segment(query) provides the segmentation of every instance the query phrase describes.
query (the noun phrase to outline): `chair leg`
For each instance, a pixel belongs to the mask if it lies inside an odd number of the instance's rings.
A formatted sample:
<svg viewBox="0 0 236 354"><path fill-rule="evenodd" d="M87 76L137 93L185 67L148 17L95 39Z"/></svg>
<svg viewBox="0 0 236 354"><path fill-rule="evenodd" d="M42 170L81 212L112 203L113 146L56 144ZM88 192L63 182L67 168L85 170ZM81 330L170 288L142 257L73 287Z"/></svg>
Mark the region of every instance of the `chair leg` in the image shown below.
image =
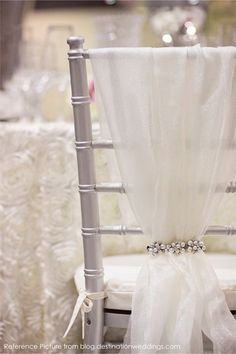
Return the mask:
<svg viewBox="0 0 236 354"><path fill-rule="evenodd" d="M84 249L84 261L85 267L84 271L85 281L86 290L92 293L103 292L104 288L103 269L102 258L101 241L101 237L97 234L96 230L92 234L91 229L89 234L83 230L82 232ZM84 344L84 353L91 353L96 354L100 352L101 346L103 342L104 320L104 299L100 299L98 300L93 300L93 306L90 312L86 313L85 320L84 329L85 333Z"/></svg>
<svg viewBox="0 0 236 354"><path fill-rule="evenodd" d="M93 307L91 311L92 312L87 313L85 317L85 323L84 327L85 335L84 342L82 346L84 354L85 353L91 353L96 354L100 353L101 349L101 345L103 344L103 340L104 318L104 301L102 300L97 300L93 301Z"/></svg>

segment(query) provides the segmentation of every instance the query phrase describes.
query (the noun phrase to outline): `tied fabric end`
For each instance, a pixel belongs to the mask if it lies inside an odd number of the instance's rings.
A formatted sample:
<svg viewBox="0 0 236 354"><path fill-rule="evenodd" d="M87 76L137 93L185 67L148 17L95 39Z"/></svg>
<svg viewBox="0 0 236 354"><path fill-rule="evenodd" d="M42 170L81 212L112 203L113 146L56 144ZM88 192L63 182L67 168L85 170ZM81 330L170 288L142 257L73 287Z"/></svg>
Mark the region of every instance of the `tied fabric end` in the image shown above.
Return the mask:
<svg viewBox="0 0 236 354"><path fill-rule="evenodd" d="M75 305L69 324L63 336L64 339L67 336L75 321L79 312L80 311L81 311L82 321L82 339L84 339L84 331L85 317L85 313L89 313L92 309L93 305L93 301L91 300L100 300L105 298L106 296L104 291L98 292L87 292L84 290L80 291L80 292Z"/></svg>

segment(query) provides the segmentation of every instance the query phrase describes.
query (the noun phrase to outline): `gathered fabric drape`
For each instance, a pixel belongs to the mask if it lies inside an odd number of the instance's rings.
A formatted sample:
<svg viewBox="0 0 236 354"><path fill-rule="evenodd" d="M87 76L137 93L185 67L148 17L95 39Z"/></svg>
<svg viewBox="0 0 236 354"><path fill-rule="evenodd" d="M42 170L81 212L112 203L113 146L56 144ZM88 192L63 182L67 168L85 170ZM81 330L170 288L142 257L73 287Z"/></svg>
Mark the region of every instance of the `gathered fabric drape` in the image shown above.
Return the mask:
<svg viewBox="0 0 236 354"><path fill-rule="evenodd" d="M137 220L144 232L150 239L168 243L180 240L201 239L234 172L236 146L235 137L236 113L236 49L232 47L206 48L197 46L181 48L126 48L98 49L89 51L95 79L95 89L101 115L107 120L113 140L121 174L129 200ZM189 253L178 255L167 253L155 257L149 256L140 271L133 300L131 320L126 339L134 353L145 353L162 352L203 353L202 332L213 342L214 353L236 353L236 323L228 308L214 272L202 250L195 254Z"/></svg>

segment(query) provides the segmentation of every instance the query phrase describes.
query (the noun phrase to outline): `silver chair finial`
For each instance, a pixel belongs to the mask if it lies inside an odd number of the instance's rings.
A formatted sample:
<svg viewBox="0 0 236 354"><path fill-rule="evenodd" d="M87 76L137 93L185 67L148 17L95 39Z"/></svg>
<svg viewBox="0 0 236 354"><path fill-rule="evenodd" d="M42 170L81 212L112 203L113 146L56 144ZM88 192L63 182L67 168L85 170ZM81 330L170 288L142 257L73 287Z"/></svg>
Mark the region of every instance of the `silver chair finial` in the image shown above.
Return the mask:
<svg viewBox="0 0 236 354"><path fill-rule="evenodd" d="M72 36L68 38L67 42L70 48L70 50L77 49L83 49L84 39L83 37L78 37Z"/></svg>

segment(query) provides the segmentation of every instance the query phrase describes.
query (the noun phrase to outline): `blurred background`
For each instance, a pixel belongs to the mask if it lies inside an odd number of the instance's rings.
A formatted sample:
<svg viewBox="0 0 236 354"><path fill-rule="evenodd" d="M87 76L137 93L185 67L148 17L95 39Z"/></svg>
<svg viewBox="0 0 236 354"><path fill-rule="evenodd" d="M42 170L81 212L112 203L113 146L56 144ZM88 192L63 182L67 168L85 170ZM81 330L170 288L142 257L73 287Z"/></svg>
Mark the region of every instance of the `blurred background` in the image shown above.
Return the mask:
<svg viewBox="0 0 236 354"><path fill-rule="evenodd" d="M66 38L74 34L83 36L86 40L85 47L136 46L187 46L199 43L205 46L236 45L236 2L232 0L129 0L92 0L82 1L60 0L10 1L0 0L0 13L1 17L0 26L0 117L2 121L23 119L41 121L72 120L69 99L69 87L66 52L67 51ZM9 104L14 98L14 106ZM97 114L93 111L93 118Z"/></svg>
<svg viewBox="0 0 236 354"><path fill-rule="evenodd" d="M61 353L52 347L57 344L80 344L80 320L75 324L67 338L62 339L78 295L72 278L83 259L80 231L81 227L76 158L73 142L74 138L66 39L73 34L85 37L85 48L120 46L191 46L199 43L203 46L236 45L236 0L171 0L150 1L102 0L93 1L47 0L7 0L0 0L0 215L0 353L20 353L9 348L1 352L5 344L37 344L37 353ZM105 225L120 224L133 225L137 224L124 195L119 196L103 192L99 200L101 224ZM144 236L136 235L121 237L108 235L102 239L103 255L109 255L145 252L146 240ZM120 181L113 151L100 150L95 153L97 182ZM236 193L226 193L211 225L236 225ZM236 253L235 238L222 236L204 237L209 252ZM87 60L94 137L99 138L100 131L92 73ZM78 353L77 348L68 347L62 353ZM46 346L39 348L40 342Z"/></svg>

